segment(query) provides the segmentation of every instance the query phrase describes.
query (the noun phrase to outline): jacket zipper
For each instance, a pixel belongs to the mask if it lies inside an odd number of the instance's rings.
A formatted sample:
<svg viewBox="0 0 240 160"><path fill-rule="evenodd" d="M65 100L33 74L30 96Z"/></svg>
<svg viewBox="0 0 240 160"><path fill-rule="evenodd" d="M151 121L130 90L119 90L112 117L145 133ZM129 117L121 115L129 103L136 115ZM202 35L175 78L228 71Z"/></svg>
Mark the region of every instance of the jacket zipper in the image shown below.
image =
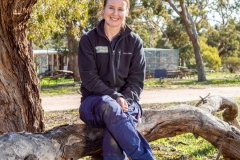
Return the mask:
<svg viewBox="0 0 240 160"><path fill-rule="evenodd" d="M116 83L116 76L114 64L115 58L115 50L112 49L113 59L112 66L113 70L113 74L114 86ZM114 89L117 91L117 88Z"/></svg>
<svg viewBox="0 0 240 160"><path fill-rule="evenodd" d="M116 74L114 65L115 63L115 50L113 50L113 58L114 56L112 64L113 70L114 83L114 87L116 84ZM117 66L117 69L119 69L120 63L120 54L119 54ZM116 42L115 49L117 48L118 44L123 38L120 39ZM116 87L115 86L115 91L118 91L118 88Z"/></svg>
<svg viewBox="0 0 240 160"><path fill-rule="evenodd" d="M120 61L121 53L121 49L119 49L118 56L117 68L119 71L120 65Z"/></svg>

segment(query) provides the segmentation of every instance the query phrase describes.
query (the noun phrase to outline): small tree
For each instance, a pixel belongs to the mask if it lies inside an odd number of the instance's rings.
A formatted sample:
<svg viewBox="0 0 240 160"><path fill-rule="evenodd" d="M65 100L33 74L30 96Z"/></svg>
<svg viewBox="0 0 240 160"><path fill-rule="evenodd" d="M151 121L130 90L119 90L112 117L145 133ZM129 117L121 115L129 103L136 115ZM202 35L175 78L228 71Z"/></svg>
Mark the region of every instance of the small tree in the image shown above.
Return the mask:
<svg viewBox="0 0 240 160"><path fill-rule="evenodd" d="M234 73L238 70L240 69L240 58L236 57L228 57L223 59L223 63L224 67L226 67L229 71L230 73Z"/></svg>
<svg viewBox="0 0 240 160"><path fill-rule="evenodd" d="M221 59L218 55L218 51L217 48L212 47L206 44L206 39L203 37L201 37L201 40L199 44L200 44L202 55L204 63L206 63L205 67L206 66L207 67L215 70L218 71L221 64Z"/></svg>

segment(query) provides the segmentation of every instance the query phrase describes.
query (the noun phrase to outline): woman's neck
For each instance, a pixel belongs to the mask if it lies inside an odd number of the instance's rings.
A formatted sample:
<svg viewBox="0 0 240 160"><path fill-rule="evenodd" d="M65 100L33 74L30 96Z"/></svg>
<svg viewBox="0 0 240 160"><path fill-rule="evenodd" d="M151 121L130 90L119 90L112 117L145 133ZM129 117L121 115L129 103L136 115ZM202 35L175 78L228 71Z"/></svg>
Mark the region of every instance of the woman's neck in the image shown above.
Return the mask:
<svg viewBox="0 0 240 160"><path fill-rule="evenodd" d="M109 40L112 41L113 38L120 32L121 28L117 27L110 27L106 25L104 25L104 31Z"/></svg>

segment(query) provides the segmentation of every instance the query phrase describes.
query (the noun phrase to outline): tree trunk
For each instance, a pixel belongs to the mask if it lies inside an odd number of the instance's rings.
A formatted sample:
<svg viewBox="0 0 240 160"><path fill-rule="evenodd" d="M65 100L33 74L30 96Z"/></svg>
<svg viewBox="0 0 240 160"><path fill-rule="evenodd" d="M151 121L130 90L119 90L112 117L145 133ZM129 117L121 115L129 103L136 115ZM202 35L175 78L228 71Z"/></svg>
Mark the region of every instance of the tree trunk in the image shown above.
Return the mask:
<svg viewBox="0 0 240 160"><path fill-rule="evenodd" d="M75 35L71 32L73 32L74 28L76 28L76 24L73 22L72 22L68 24L67 28L67 32L68 48L69 61L68 66L69 64L68 69L71 71L73 71L73 75L74 79L75 82L79 82L81 80L80 77L78 66L78 42L75 38Z"/></svg>
<svg viewBox="0 0 240 160"><path fill-rule="evenodd" d="M142 123L138 125L137 129L143 134L148 141L153 141L159 139L159 138L170 137L190 132L196 135L203 137L217 148L221 148L223 155L231 159L240 159L240 127L236 119L238 112L238 104L231 99L218 96L212 96L202 100L204 104L199 107L185 105L181 105L158 111L150 110L145 110L142 119ZM59 159L78 159L85 156L100 156L102 151L101 146L104 130L103 128L92 128L83 124L67 125L54 128L41 134L11 133L6 134L0 137L0 155L3 159L7 159L9 156L21 158L33 157L46 160ZM226 122L223 121L213 116L214 112L225 110L223 113L223 117Z"/></svg>
<svg viewBox="0 0 240 160"><path fill-rule="evenodd" d="M0 96L0 107L1 109L0 124L2 124L0 128L0 134L11 131L20 132L20 131L35 132L41 132L44 130L43 115L43 111L41 105L41 101L39 91L39 84L33 65L33 61L31 57L31 52L27 42L26 35L26 25L32 11L32 7L36 2L36 0L10 0L1 0L0 5L0 17L1 21L0 26Z"/></svg>
<svg viewBox="0 0 240 160"><path fill-rule="evenodd" d="M196 29L195 24L193 21L191 16L184 2L181 2L180 6L181 4L182 11L180 15L181 19L182 19L188 35L189 36L193 46L195 57L196 62L198 71L198 81L206 81L206 77L205 75L203 63L200 51L200 45L199 47L198 37Z"/></svg>

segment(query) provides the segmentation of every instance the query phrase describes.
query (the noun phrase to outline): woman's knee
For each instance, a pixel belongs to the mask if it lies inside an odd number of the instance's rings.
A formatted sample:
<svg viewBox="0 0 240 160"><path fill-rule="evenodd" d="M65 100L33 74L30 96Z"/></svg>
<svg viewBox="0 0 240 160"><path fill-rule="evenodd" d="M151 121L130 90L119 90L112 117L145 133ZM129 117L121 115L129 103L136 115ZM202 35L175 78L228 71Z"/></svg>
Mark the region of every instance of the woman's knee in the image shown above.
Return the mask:
<svg viewBox="0 0 240 160"><path fill-rule="evenodd" d="M109 96L102 96L101 101L101 102L97 104L100 105L96 108L98 108L98 112L99 112L101 116L102 114L102 118L106 124L106 125L110 124L109 125L121 119L126 117L126 116L122 110L119 104L113 99Z"/></svg>

